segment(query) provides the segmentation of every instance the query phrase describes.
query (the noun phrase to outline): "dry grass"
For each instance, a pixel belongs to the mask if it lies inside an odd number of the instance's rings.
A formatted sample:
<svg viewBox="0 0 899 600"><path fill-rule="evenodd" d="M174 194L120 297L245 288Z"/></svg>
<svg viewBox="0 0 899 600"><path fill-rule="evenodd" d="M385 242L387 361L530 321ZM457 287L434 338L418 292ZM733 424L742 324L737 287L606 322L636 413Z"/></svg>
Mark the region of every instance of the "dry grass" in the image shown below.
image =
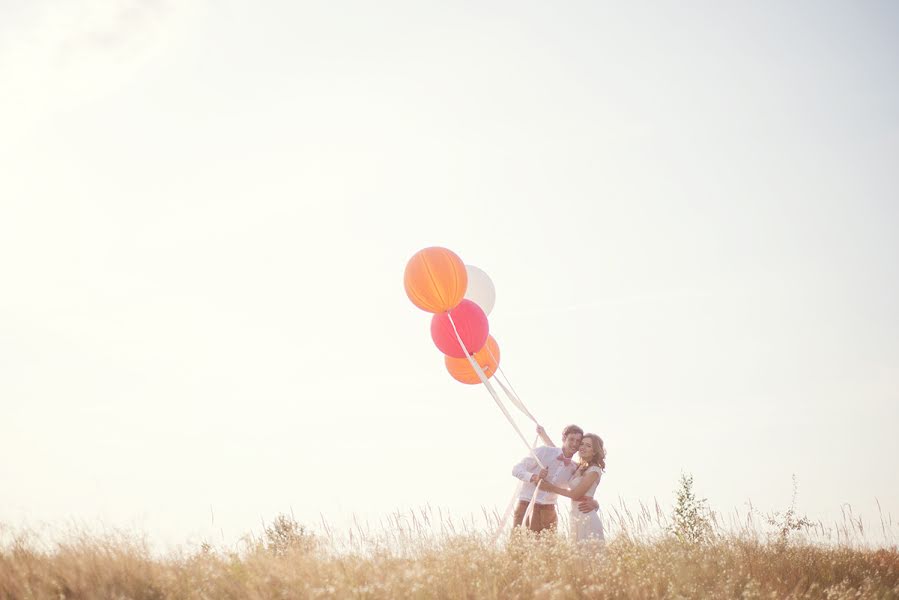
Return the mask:
<svg viewBox="0 0 899 600"><path fill-rule="evenodd" d="M603 549L571 545L561 536L520 536L510 541L507 534L495 540L474 522L456 522L429 509L394 515L376 534L362 525L340 537L326 528L313 534L285 515L278 518L258 536L250 535L236 548L216 548L206 544L195 551L155 557L144 540L126 534L76 534L48 543L27 532L6 530L0 550L0 599L84 598L149 599L388 598L899 598L899 553L896 548L874 548L865 543L860 521L844 519L843 530L817 531L817 525L786 537L760 527L753 513L739 519L739 529L726 528L716 516L713 537L702 543L685 543L669 533L665 517L657 507L641 507L634 514L621 505L608 513L608 527L615 535Z"/></svg>

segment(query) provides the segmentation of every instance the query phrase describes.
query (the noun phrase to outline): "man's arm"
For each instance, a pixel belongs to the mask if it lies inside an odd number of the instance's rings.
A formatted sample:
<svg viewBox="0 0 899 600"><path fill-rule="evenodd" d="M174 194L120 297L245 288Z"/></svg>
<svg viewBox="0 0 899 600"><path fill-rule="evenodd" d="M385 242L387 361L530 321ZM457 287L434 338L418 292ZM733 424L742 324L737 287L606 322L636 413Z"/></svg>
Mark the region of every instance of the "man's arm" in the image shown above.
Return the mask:
<svg viewBox="0 0 899 600"><path fill-rule="evenodd" d="M547 434L545 430L542 426L538 425L537 428L537 434L544 442L548 447L556 447L556 446L551 439Z"/></svg>
<svg viewBox="0 0 899 600"><path fill-rule="evenodd" d="M598 509L599 505L597 500L595 498L587 497L581 500L578 505L580 512L584 513L588 513Z"/></svg>
<svg viewBox="0 0 899 600"><path fill-rule="evenodd" d="M532 455L528 455L512 468L512 474L513 476L525 482L537 482L541 475L545 478L546 474L539 470L539 465Z"/></svg>

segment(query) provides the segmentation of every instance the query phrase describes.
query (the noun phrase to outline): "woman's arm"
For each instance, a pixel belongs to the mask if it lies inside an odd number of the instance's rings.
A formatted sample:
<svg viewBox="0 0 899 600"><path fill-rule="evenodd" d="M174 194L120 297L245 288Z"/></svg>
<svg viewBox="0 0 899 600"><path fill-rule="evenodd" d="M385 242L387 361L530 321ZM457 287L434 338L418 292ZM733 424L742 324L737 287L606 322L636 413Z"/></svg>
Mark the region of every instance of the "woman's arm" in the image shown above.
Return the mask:
<svg viewBox="0 0 899 600"><path fill-rule="evenodd" d="M570 490L558 487L544 480L540 484L541 489L571 498L576 499L582 497L592 484L598 480L600 474L595 471L589 471L584 476L575 488Z"/></svg>

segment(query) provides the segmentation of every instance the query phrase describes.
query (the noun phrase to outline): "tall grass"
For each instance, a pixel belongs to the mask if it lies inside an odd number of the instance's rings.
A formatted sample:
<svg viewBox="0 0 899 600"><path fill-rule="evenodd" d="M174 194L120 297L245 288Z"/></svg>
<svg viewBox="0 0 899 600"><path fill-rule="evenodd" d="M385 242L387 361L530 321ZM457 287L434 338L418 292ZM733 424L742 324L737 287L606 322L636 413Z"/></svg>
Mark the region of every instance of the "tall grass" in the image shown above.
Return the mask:
<svg viewBox="0 0 899 600"><path fill-rule="evenodd" d="M724 517L697 509L697 518L708 519L708 535L692 538L682 535L676 520L667 516L658 505L641 505L632 511L622 503L605 510L605 523L611 538L603 547L570 543L564 535L494 534L496 513L485 513L482 519L457 520L431 507L392 515L378 527L358 523L340 534L324 523L314 531L283 514L233 547L217 547L206 542L198 548L156 556L145 539L132 534L76 532L50 539L31 531L0 529L0 599L131 599L414 598L899 598L899 553L895 545L867 538L872 533L852 512L844 514L843 523L828 527L808 520L785 532L776 515L747 514ZM881 519L885 539L893 524Z"/></svg>

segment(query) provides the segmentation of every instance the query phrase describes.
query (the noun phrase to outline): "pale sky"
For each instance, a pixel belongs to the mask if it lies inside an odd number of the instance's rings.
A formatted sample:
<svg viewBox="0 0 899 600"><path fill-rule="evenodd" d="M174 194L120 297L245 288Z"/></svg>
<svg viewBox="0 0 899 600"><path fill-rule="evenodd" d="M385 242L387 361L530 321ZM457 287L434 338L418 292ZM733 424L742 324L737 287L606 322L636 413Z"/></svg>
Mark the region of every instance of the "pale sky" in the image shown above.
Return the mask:
<svg viewBox="0 0 899 600"><path fill-rule="evenodd" d="M721 511L786 508L796 473L800 509L815 519L834 519L846 502L876 525L878 508L899 517L899 105L899 8L891 2L700 3L498 2L237 2L1 0L0 13L0 521L15 524L84 522L138 527L163 544L234 540L283 511L303 522L343 524L428 504L463 515L505 505L515 485L510 472L525 450L484 389L452 381L429 337L429 317L406 299L401 281L406 261L419 248L442 244L491 275L498 291L490 327L502 350L502 366L524 400L554 437L571 421L605 438L608 468L597 493L601 505L657 500L668 507L681 471L694 474L697 491Z"/></svg>

